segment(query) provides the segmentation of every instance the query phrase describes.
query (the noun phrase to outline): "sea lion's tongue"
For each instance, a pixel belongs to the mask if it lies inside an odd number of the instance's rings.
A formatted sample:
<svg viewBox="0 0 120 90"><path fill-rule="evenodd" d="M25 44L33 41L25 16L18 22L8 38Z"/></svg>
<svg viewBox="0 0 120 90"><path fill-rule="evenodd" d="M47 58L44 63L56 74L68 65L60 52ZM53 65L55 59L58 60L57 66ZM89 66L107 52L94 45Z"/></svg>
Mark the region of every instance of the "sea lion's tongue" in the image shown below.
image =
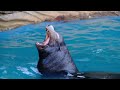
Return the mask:
<svg viewBox="0 0 120 90"><path fill-rule="evenodd" d="M44 46L48 44L50 40L49 34L47 32L46 36L45 41L42 43L37 42L36 44L42 46Z"/></svg>
<svg viewBox="0 0 120 90"><path fill-rule="evenodd" d="M38 42L35 43L38 45L44 45Z"/></svg>
<svg viewBox="0 0 120 90"><path fill-rule="evenodd" d="M48 36L47 38L43 43L43 45L47 45L49 42L50 38Z"/></svg>

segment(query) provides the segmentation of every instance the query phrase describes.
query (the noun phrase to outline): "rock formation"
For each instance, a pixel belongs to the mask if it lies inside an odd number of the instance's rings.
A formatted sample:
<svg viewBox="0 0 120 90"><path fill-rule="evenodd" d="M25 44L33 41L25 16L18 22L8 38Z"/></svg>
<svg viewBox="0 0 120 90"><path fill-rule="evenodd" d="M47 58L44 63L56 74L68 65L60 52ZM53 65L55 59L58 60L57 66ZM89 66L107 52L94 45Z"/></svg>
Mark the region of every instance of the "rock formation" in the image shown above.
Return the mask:
<svg viewBox="0 0 120 90"><path fill-rule="evenodd" d="M63 20L80 19L87 19L96 17L101 16L120 16L120 11L0 11L0 31L3 31L18 27L24 25L37 23L45 21L56 21L54 20L58 21Z"/></svg>

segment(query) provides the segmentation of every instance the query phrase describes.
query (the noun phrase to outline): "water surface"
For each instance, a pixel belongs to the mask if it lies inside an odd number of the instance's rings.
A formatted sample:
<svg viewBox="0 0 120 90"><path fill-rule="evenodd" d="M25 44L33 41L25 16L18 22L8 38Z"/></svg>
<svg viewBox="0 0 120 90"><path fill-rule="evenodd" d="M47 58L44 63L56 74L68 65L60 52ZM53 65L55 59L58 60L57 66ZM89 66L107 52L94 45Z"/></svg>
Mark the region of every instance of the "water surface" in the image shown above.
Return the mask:
<svg viewBox="0 0 120 90"><path fill-rule="evenodd" d="M32 24L20 27L9 31L1 32L0 33L0 78L3 79L41 79L41 74L37 71L36 67L38 60L38 53L35 44L37 41L41 42L44 40L45 36L45 29L46 25L51 24L55 27L55 30L63 36L65 40L67 46L75 63L80 71L83 72L91 71L95 71L100 72L98 71L109 72L120 72L120 19L119 15L114 17L104 17L86 20L75 20L67 22L62 21L60 22L45 22L37 24Z"/></svg>

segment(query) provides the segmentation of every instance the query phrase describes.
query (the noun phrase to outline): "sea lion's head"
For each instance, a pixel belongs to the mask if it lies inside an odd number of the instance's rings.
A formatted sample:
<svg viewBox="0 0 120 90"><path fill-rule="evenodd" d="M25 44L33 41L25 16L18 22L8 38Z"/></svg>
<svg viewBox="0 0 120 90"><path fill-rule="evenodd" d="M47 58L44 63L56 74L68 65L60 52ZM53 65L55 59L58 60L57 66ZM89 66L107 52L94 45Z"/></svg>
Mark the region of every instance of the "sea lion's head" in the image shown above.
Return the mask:
<svg viewBox="0 0 120 90"><path fill-rule="evenodd" d="M56 51L60 49L60 46L65 45L64 41L63 40L62 36L55 31L53 26L51 25L47 25L46 28L46 35L45 39L42 43L36 42L36 46L39 51L40 55L39 53L40 57L44 58L45 53L46 54L49 54ZM50 46L51 48L53 50L50 50Z"/></svg>
<svg viewBox="0 0 120 90"><path fill-rule="evenodd" d="M51 25L47 25L46 28L46 36L45 40L41 43L37 42L36 45L36 46L38 50L39 55L39 59L37 67L40 73L41 72L43 74L47 73L45 72L50 73L57 73L62 72L64 73L65 71L65 75L67 73L76 73L78 71L70 55L69 51L66 46L63 38L60 34L55 31L53 26Z"/></svg>

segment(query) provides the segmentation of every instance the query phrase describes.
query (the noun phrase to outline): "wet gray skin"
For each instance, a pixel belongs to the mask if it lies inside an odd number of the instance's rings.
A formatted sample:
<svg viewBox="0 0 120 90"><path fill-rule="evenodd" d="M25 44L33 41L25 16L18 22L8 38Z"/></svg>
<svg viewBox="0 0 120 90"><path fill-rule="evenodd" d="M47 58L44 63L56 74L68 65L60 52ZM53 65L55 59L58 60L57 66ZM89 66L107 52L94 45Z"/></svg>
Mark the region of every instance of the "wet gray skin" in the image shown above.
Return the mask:
<svg viewBox="0 0 120 90"><path fill-rule="evenodd" d="M78 73L78 70L74 63L67 47L66 46L66 45L62 36L55 31L52 25L48 25L46 28L46 38L43 43L41 43L37 42L36 45L38 52L39 56L38 65L37 63L37 68L40 73L44 75L67 75L68 73L70 74L74 74ZM58 35L55 35L56 34Z"/></svg>

